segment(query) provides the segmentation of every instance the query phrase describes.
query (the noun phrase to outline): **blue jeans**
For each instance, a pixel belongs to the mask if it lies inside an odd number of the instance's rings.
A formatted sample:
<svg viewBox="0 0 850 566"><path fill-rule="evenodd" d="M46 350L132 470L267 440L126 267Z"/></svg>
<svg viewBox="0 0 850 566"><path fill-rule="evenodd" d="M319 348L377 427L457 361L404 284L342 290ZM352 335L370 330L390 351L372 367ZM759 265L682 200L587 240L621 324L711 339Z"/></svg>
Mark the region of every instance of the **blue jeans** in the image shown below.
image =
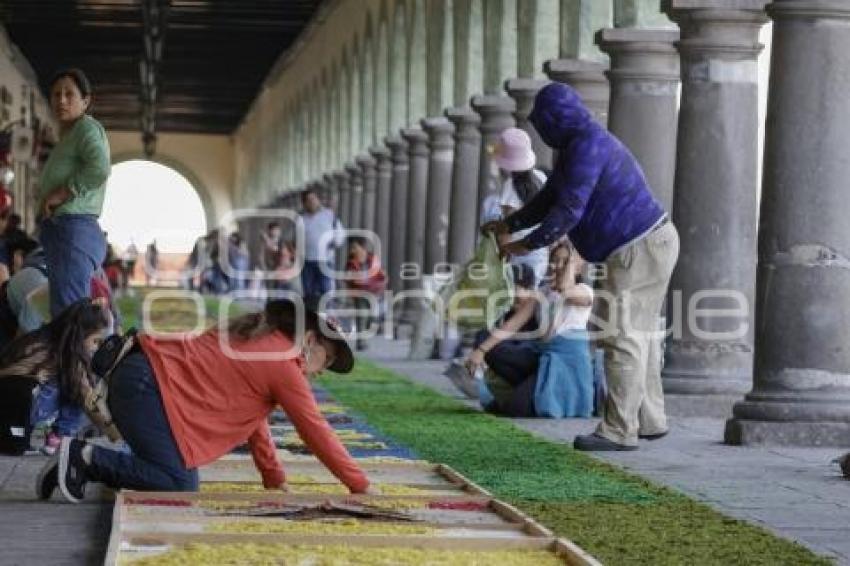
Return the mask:
<svg viewBox="0 0 850 566"><path fill-rule="evenodd" d="M41 222L39 239L43 247L48 273L51 317L54 318L68 306L91 295L91 280L96 270L100 268L106 256L107 245L101 228L94 215L74 215L68 214L49 218ZM82 409L72 401L60 398L59 416L54 427L59 435L74 435L82 423Z"/></svg>
<svg viewBox="0 0 850 566"><path fill-rule="evenodd" d="M32 406L30 422L32 426L47 421L55 416L52 427L55 433L61 436L73 436L89 421L82 410L75 404L68 402L61 396L59 387L54 379L41 385Z"/></svg>
<svg viewBox="0 0 850 566"><path fill-rule="evenodd" d="M92 276L101 265L106 255L106 242L96 217L92 215L61 215L44 220L40 226L40 241L43 247L48 270L51 316L55 317L71 304L81 299L90 297Z"/></svg>
<svg viewBox="0 0 850 566"><path fill-rule="evenodd" d="M109 392L109 407L116 425L132 453L124 453L97 446L93 448L92 463L87 472L90 480L103 482L113 488L126 488L144 491L197 491L199 483L197 470L186 468L167 419L157 383L148 359L143 353L137 352L129 355L119 364L112 375Z"/></svg>
<svg viewBox="0 0 850 566"><path fill-rule="evenodd" d="M333 280L329 276L322 272L322 263L330 270L334 269L331 261L325 262L310 260L305 260L301 274L302 288L304 300L307 307L315 309L318 305L319 301L324 294L334 290Z"/></svg>

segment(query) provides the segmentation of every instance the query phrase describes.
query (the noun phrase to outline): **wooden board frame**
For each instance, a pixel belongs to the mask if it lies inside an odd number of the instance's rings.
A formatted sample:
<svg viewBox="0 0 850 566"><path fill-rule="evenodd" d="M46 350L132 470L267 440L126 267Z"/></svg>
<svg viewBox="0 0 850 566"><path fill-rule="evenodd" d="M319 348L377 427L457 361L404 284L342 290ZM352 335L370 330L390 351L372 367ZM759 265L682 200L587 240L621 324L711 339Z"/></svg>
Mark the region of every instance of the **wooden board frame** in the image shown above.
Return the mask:
<svg viewBox="0 0 850 566"><path fill-rule="evenodd" d="M298 533L212 533L126 532L121 528L127 521L125 500L129 498L167 500L246 501L309 503L320 501L349 501L361 499L378 500L434 500L429 496L292 494L272 491L266 492L204 493L123 491L117 494L113 514L113 523L104 565L116 566L120 558L121 543L125 540L154 540L169 544L183 544L189 542L203 542L211 544L244 543L343 544L376 547L399 546L453 550L545 549L551 551L571 566L601 566L600 562L569 540L555 537L551 531L514 507L495 498L488 492L445 464L381 462L382 467L411 466L436 472L460 490L457 495L438 495L439 500L487 504L489 510L507 522L500 525L458 524L449 526L445 524L423 522L418 525L473 530L518 530L527 534L525 538L483 536L479 537L442 537L430 535L321 534L313 535ZM152 515L148 522L178 522L186 519ZM200 516L191 518L193 522L214 522L223 518ZM226 517L227 521L264 520L257 517Z"/></svg>

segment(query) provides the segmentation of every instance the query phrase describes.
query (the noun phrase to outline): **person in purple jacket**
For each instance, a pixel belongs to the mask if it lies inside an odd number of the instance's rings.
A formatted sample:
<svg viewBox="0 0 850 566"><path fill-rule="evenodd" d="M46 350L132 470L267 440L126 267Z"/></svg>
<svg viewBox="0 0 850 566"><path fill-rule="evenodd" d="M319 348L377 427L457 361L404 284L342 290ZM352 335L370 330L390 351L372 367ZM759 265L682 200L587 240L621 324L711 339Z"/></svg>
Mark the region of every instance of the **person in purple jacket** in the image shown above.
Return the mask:
<svg viewBox="0 0 850 566"><path fill-rule="evenodd" d="M501 251L506 255L523 255L531 250L550 245L565 234L586 261L605 265L607 274L601 284L598 316L602 325L608 393L601 422L593 434L575 437L574 446L580 450L635 450L639 438L656 439L668 433L660 373L660 337L657 332L660 313L679 250L679 235L662 206L651 194L644 175L634 156L618 139L595 121L574 90L564 84L552 83L538 93L530 119L545 143L557 151L557 160L552 174L541 191L522 208L503 220L486 223L482 229L500 234L511 233L539 224L538 228L521 240L506 244Z"/></svg>

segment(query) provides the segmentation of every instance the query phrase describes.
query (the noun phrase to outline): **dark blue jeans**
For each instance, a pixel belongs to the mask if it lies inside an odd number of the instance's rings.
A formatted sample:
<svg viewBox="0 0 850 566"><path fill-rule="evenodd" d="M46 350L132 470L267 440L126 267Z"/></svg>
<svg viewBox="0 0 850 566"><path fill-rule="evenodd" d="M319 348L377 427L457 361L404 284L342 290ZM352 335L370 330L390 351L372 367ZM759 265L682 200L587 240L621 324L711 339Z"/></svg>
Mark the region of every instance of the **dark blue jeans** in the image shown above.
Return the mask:
<svg viewBox="0 0 850 566"><path fill-rule="evenodd" d="M106 242L96 217L92 215L61 215L45 219L40 225L40 241L44 250L48 273L51 317L56 318L67 306L91 295L91 280L94 273L101 265L106 255ZM82 409L63 395L60 399L59 414L53 426L57 434L65 436L74 435L84 423Z"/></svg>
<svg viewBox="0 0 850 566"><path fill-rule="evenodd" d="M324 294L332 291L334 287L333 281L329 276L322 272L322 263L329 269L333 269L332 262L324 262L309 260L305 260L301 275L302 288L305 305L314 310L318 305L319 301Z"/></svg>
<svg viewBox="0 0 850 566"><path fill-rule="evenodd" d="M90 480L102 482L113 488L125 488L144 491L197 491L199 482L197 470L186 468L167 419L156 380L149 362L143 353L137 352L129 355L120 363L112 375L109 393L109 406L114 422L133 454L123 453L101 447L94 447L92 461L88 473Z"/></svg>

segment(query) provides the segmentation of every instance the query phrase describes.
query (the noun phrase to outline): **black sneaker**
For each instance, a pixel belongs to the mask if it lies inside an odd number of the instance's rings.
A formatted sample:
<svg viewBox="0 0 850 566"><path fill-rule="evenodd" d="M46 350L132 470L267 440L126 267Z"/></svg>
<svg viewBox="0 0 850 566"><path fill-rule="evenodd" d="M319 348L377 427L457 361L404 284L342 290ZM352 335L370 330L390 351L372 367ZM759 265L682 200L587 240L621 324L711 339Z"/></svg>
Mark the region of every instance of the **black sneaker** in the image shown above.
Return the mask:
<svg viewBox="0 0 850 566"><path fill-rule="evenodd" d="M58 485L58 477L59 459L57 455L52 456L54 457L49 458L41 470L38 475L35 489L37 497L42 500L50 499L54 491Z"/></svg>
<svg viewBox="0 0 850 566"><path fill-rule="evenodd" d="M84 498L86 481L86 465L82 457L82 450L86 442L69 437L62 437L59 453L59 464L58 477L60 490L67 500L73 503L78 503Z"/></svg>
<svg viewBox="0 0 850 566"><path fill-rule="evenodd" d="M581 435L574 438L574 449L582 451L630 451L637 450L637 446L626 445L620 444L598 435L593 434Z"/></svg>

